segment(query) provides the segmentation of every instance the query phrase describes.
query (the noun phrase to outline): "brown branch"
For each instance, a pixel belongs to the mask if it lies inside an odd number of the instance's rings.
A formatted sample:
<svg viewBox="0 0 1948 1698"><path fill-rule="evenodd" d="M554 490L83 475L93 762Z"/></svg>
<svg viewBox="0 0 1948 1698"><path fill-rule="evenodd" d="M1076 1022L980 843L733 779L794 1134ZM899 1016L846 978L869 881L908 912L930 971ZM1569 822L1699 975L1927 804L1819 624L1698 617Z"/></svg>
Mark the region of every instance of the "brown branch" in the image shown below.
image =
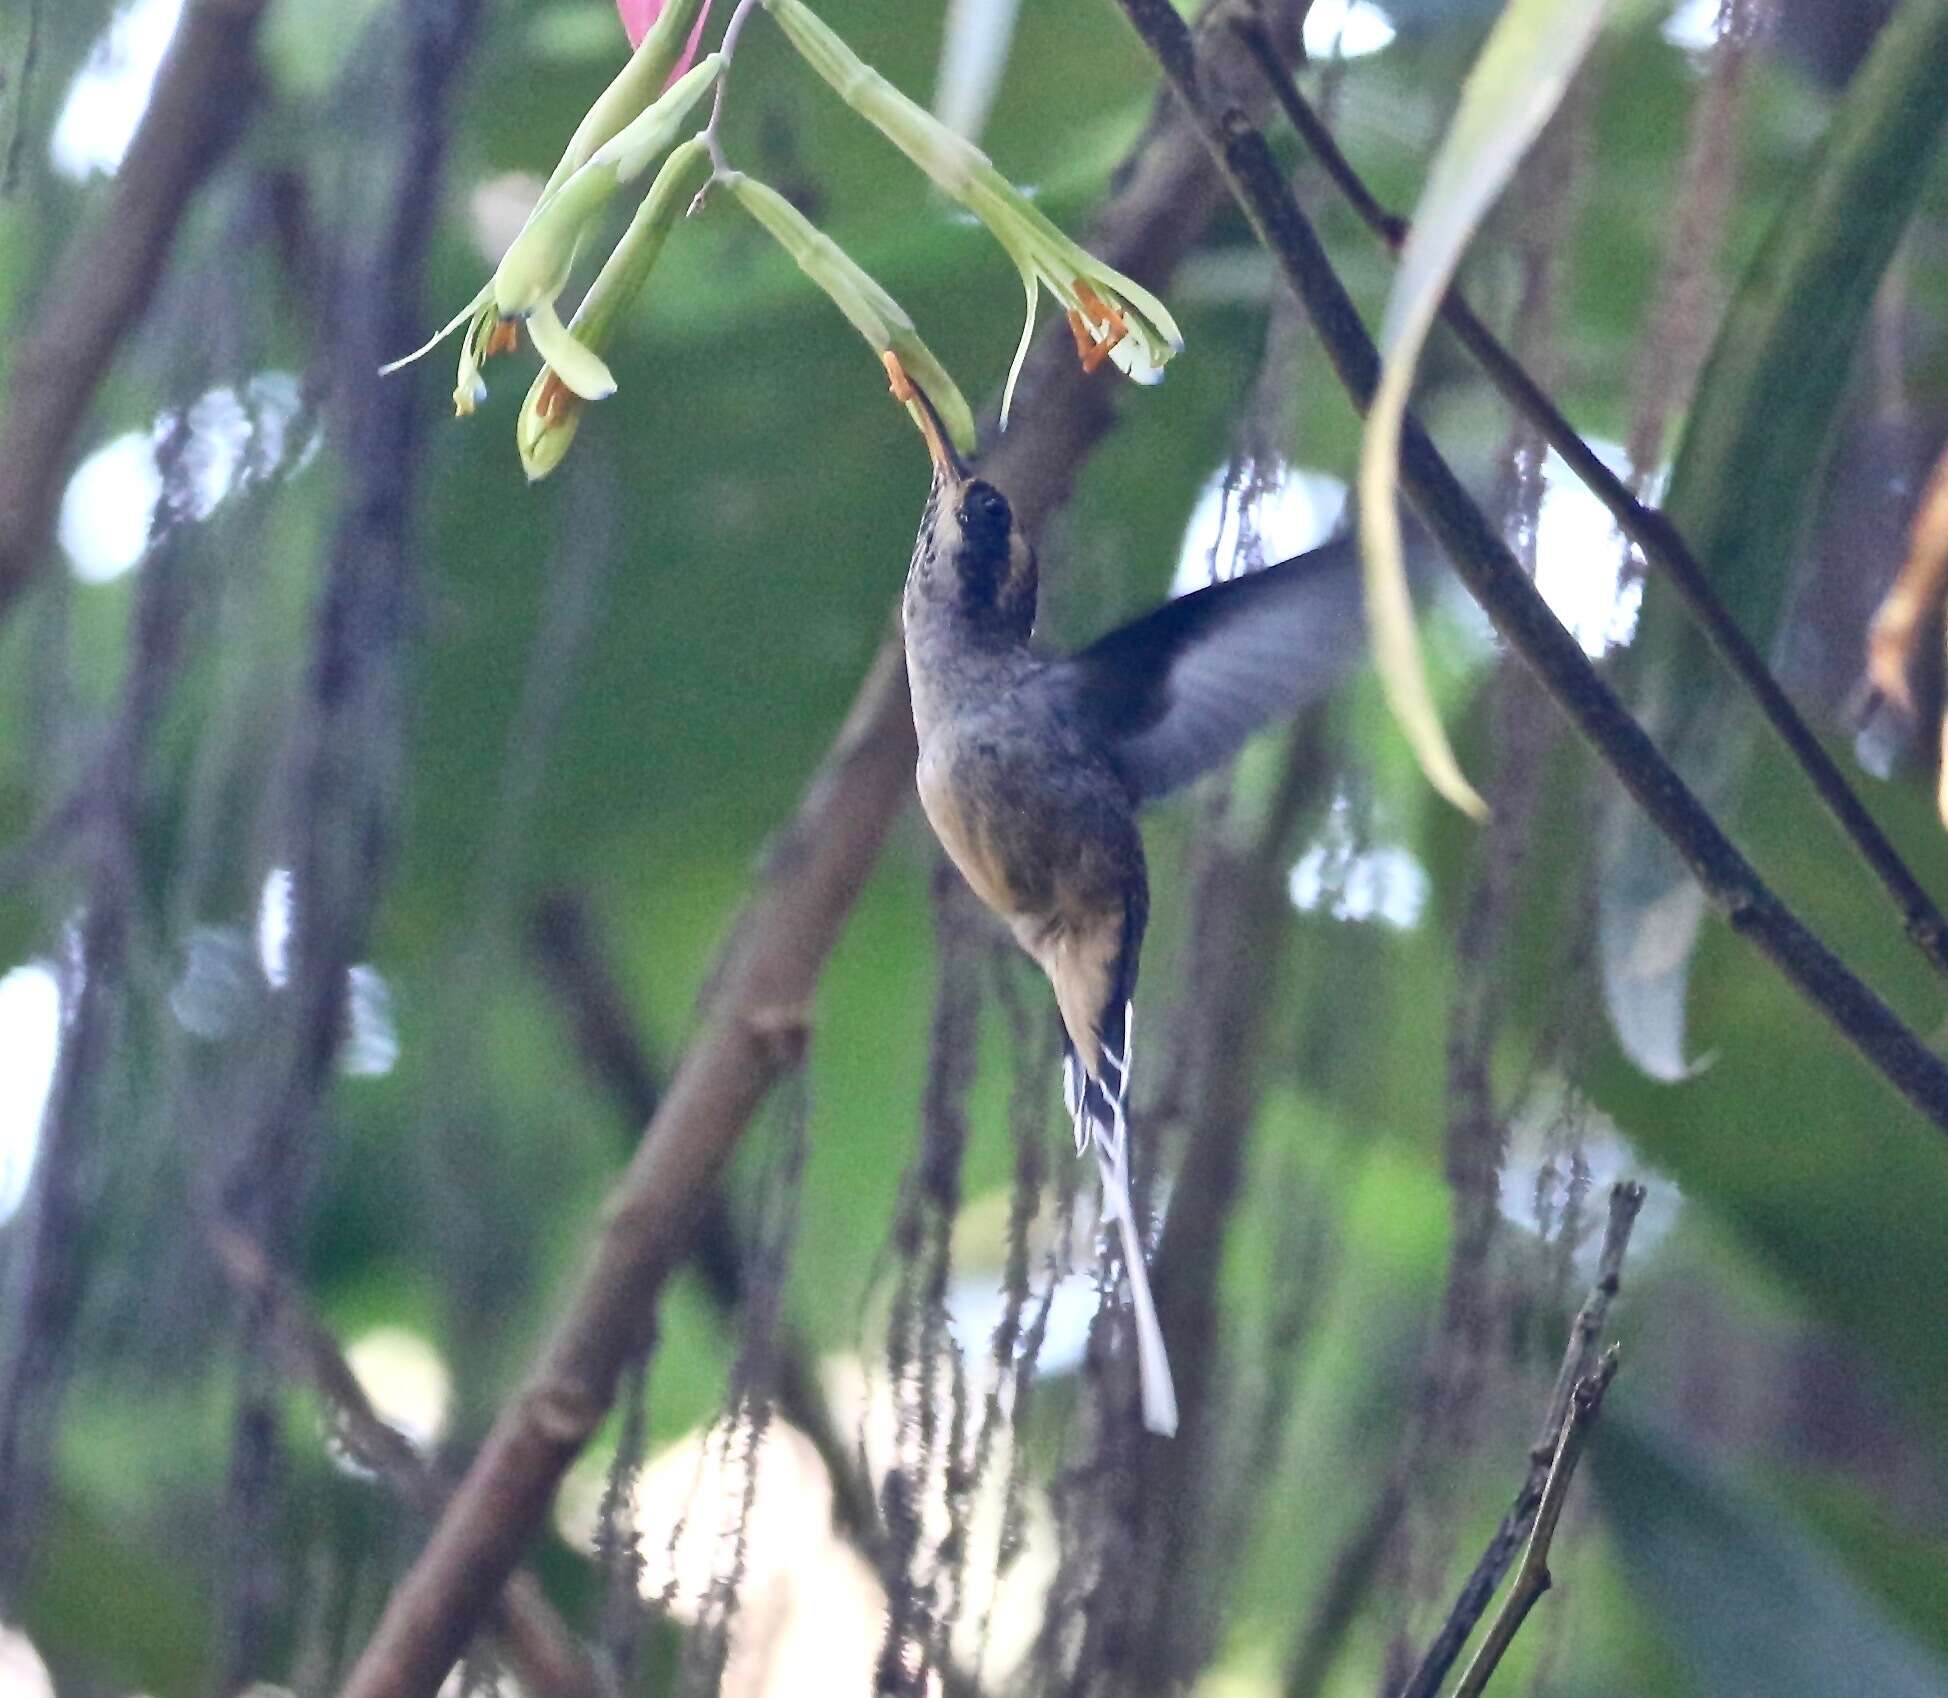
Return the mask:
<svg viewBox="0 0 1948 1698"><path fill-rule="evenodd" d="M1510 978L1501 970L1523 907L1525 874L1564 727L1526 667L1504 651L1484 688L1492 769L1486 791L1490 815L1476 841L1470 884L1455 927L1452 987L1447 1007L1444 1169L1450 1193L1451 1235L1440 1321L1428 1342L1395 1472L1411 1493L1387 1565L1410 1605L1439 1593L1455 1547L1447 1464L1469 1453L1490 1368L1493 1326L1491 1266L1501 1218L1499 1203L1506 1162L1507 1114L1494 1089L1494 1060L1500 1049ZM1526 216L1516 246L1520 280L1511 321L1524 347L1546 360L1554 331L1560 266L1588 124L1587 100L1573 98L1545 131L1524 167ZM1531 576L1544 489L1541 442L1531 423L1517 416L1505 446L1501 522ZM1387 1648L1386 1667L1402 1672L1411 1667L1414 1649L1404 1611Z"/></svg>
<svg viewBox="0 0 1948 1698"><path fill-rule="evenodd" d="M623 1120L633 1129L649 1123L662 1095L654 1068L636 1032L627 1001L594 935L584 904L570 892L555 892L534 903L526 929L530 954L554 988L591 1077L609 1094ZM837 1430L818 1384L810 1349L794 1330L780 1323L773 1348L776 1403L783 1415L807 1437L827 1470L833 1490L835 1521L863 1546L870 1547L877 1521L873 1489ZM746 1300L748 1254L722 1188L712 1192L696 1230L690 1259L712 1299L727 1316L742 1308Z"/></svg>
<svg viewBox="0 0 1948 1698"><path fill-rule="evenodd" d="M43 562L70 454L89 407L121 343L148 307L189 201L234 143L253 104L256 79L254 36L266 0L190 0L157 77L150 101L96 222L70 246L59 271L38 302L36 328L21 343L10 369L6 412L0 416L0 625Z"/></svg>
<svg viewBox="0 0 1948 1698"><path fill-rule="evenodd" d="M1708 580L1705 569L1667 514L1640 501L1577 431L1525 368L1493 334L1455 287L1443 300L1442 317L1503 396L1530 421L1650 562L1665 573L1720 656L1740 681L1860 858L1898 909L1906 935L1941 974L1948 975L1948 921L1887 838ZM1408 223L1380 206L1305 100L1260 27L1248 21L1234 21L1234 28L1264 73L1286 116L1325 173L1359 215L1396 253L1405 239Z"/></svg>
<svg viewBox="0 0 1948 1698"><path fill-rule="evenodd" d="M1618 1364L1618 1352L1614 1346L1604 1353L1595 1370L1574 1385L1530 1536L1509 1593L1457 1687L1452 1698L1478 1698L1538 1599L1553 1585L1547 1559L1566 1499L1569 1485Z"/></svg>
<svg viewBox="0 0 1948 1698"><path fill-rule="evenodd" d="M682 1259L733 1146L773 1080L803 1053L816 977L865 878L905 786L911 732L902 712L898 654L885 652L791 828L773 853L763 884L740 927L711 1012L609 1203L581 1283L527 1383L497 1420L420 1558L402 1582L346 1687L347 1698L432 1692L456 1659L544 1513L564 1472L588 1441L613 1400L621 1370L645 1345L660 1288Z"/></svg>
<svg viewBox="0 0 1948 1698"><path fill-rule="evenodd" d="M1530 1468L1514 1500L1461 1589L1454 1604L1399 1698L1433 1698L1485 1609L1515 1553L1534 1526L1579 1388L1597 1371L1596 1344L1619 1286L1623 1259L1645 1194L1642 1185L1622 1182L1612 1188L1608 1221L1599 1259L1597 1279L1572 1325L1557 1381L1551 1392L1540 1439L1531 1453Z"/></svg>
<svg viewBox="0 0 1948 1698"><path fill-rule="evenodd" d="M395 1590L377 1630L345 1687L343 1698L427 1698L456 1660L574 1459L612 1403L622 1366L637 1351L664 1282L680 1261L730 1152L770 1085L802 1050L808 1006L824 961L871 868L891 819L910 795L915 748L902 650L891 641L880 652L838 737L777 845L719 960L704 1023L603 1216L601 1232L578 1287L524 1388L504 1410L418 1561ZM1110 263L1162 285L1222 200L1222 180L1171 102L1161 102L1097 220L1092 246ZM1073 363L1066 327L1050 326L1024 370L1015 426L984 460L984 471L1005 487L1024 526L1036 529L1063 501L1078 469L1115 421L1108 384L1087 379Z"/></svg>
<svg viewBox="0 0 1948 1698"><path fill-rule="evenodd" d="M1402 430L1399 479L1403 489L1504 641L1523 657L1564 712L1680 855L1712 903L1887 1082L1941 1130L1948 1134L1948 1067L1769 889L1594 668L1411 414ZM1169 0L1118 0L1190 113L1256 235L1302 300L1346 391L1362 412L1371 405L1381 365L1374 344L1262 133L1206 73L1188 28Z"/></svg>
<svg viewBox="0 0 1948 1698"><path fill-rule="evenodd" d="M211 1251L236 1294L269 1315L268 1346L286 1373L309 1384L329 1409L336 1436L349 1454L410 1508L425 1517L439 1513L448 1492L410 1440L377 1412L329 1328L312 1312L295 1285L274 1267L261 1248L243 1233L219 1225L210 1235ZM526 1688L547 1698L601 1698L602 1687L585 1651L530 1575L518 1572L509 1578L499 1603L499 1631L505 1653Z"/></svg>

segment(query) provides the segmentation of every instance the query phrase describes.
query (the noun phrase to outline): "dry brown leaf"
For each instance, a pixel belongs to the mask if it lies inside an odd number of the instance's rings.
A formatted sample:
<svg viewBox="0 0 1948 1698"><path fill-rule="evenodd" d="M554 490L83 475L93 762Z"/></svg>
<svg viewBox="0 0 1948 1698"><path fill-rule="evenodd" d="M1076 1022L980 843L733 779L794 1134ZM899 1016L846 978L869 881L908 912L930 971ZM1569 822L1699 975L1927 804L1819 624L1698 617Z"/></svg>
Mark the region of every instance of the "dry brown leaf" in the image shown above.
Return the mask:
<svg viewBox="0 0 1948 1698"><path fill-rule="evenodd" d="M1869 625L1866 643L1866 677L1869 690L1901 710L1910 721L1917 715L1912 679L1922 641L1948 595L1948 448L1944 448L1930 475L1911 528L1905 559Z"/></svg>

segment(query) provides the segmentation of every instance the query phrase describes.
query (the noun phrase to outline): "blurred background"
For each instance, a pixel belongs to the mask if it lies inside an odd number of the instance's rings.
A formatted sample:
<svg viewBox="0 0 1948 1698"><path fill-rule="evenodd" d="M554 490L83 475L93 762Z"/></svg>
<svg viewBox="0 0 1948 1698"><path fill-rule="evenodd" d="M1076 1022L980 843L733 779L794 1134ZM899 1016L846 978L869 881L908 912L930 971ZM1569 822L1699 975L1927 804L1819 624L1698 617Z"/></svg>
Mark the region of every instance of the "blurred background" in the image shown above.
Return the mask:
<svg viewBox="0 0 1948 1698"><path fill-rule="evenodd" d="M0 1489L0 1689L92 1694L334 1690L427 1530L430 1482L459 1472L560 1312L614 1182L698 1021L725 940L887 636L925 486L925 458L867 349L756 228L718 204L681 226L609 357L620 382L548 482L526 485L512 436L531 356L496 363L479 413L448 419L448 354L376 379L476 291L626 46L611 0L13 3L3 23L5 442L26 446L0 496ZM1618 963L1661 935L1598 920L1622 816L1613 786L1445 580L1427 586L1423 625L1445 714L1495 817L1478 828L1429 795L1366 673L1155 818L1136 1129L1161 1232L1159 1299L1197 1409L1175 1449L1137 1446L1114 1411L1127 1344L1100 1280L1093 1179L1069 1155L1046 986L970 903L905 805L820 977L807 1044L744 1137L696 1261L662 1294L653 1348L530 1551L531 1576L601 1691L1382 1693L1410 1670L1523 1477L1617 1179L1648 1191L1606 1327L1623 1364L1553 1553L1556 1582L1496 1678L1498 1691L1683 1697L1948 1693L1948 1149L1725 927L1678 939L1633 1000ZM1341 388L1242 221L1203 180L1156 184L1158 158L1196 143L1152 118L1156 72L1115 6L991 0L826 0L820 11L872 64L970 133L1062 224L1165 290L1188 346L1155 391L1056 369L1068 332L1048 326L996 464L1040 529L1045 641L1078 644L1172 592L1316 545L1337 528L1359 436ZM1658 488L1718 321L1890 12L1892 0L1619 0L1561 109L1475 246L1468 289L1608 459ZM1725 593L1925 882L1943 883L1927 748L1852 736L1865 629L1948 421L1948 184L1935 172L1866 319L1799 556ZM976 403L998 395L1021 305L1007 258L810 75L761 17L740 48L724 140L890 288ZM1419 392L1434 432L1500 507L1552 605L1629 691L1666 631L1608 518L1438 339ZM1495 8L1484 0L1319 0L1268 9L1308 50L1300 81L1383 202L1408 212ZM1941 987L1713 662L1684 659L1674 685L1723 736L1708 796L1769 879L1924 1037L1941 1037ZM1346 281L1377 319L1391 264L1286 134L1273 133ZM218 67L169 148L130 149L178 29ZM74 313L121 290L127 335L64 377ZM471 1690L548 1690L519 1645L485 1641L463 1670ZM76 264L119 221L127 277ZM174 228L150 243L124 194Z"/></svg>

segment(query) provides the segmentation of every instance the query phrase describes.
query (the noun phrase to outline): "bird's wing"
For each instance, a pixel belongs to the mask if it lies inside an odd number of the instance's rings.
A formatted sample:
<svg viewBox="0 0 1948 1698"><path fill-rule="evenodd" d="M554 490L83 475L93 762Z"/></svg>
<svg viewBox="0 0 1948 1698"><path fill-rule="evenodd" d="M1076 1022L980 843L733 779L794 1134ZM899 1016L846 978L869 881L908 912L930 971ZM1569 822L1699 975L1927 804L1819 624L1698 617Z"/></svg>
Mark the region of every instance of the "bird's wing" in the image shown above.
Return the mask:
<svg viewBox="0 0 1948 1698"><path fill-rule="evenodd" d="M1363 656L1365 642L1357 545L1349 533L1279 564L1185 594L1052 666L1049 678L1065 709L1103 740L1117 766L1141 800L1181 787L1230 756L1259 725L1323 697Z"/></svg>

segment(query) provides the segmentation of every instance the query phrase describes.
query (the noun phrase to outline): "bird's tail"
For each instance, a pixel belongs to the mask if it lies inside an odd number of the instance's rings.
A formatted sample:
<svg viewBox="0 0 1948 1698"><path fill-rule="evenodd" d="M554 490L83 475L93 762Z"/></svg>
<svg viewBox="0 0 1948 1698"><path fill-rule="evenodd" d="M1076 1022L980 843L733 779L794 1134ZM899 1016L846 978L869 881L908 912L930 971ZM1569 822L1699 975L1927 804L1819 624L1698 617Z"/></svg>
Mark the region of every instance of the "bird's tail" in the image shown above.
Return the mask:
<svg viewBox="0 0 1948 1698"><path fill-rule="evenodd" d="M1102 1031L1098 1075L1087 1073L1072 1042L1066 1045L1064 1059L1064 1093L1075 1127L1078 1155L1093 1144L1103 1191L1104 1220L1115 1222L1129 1282L1136 1332L1141 1400L1145 1428L1168 1437L1177 1430L1178 1411L1169 1362L1148 1279L1144 1250L1129 1187L1127 1100L1134 1017L1132 1002L1124 1002Z"/></svg>

